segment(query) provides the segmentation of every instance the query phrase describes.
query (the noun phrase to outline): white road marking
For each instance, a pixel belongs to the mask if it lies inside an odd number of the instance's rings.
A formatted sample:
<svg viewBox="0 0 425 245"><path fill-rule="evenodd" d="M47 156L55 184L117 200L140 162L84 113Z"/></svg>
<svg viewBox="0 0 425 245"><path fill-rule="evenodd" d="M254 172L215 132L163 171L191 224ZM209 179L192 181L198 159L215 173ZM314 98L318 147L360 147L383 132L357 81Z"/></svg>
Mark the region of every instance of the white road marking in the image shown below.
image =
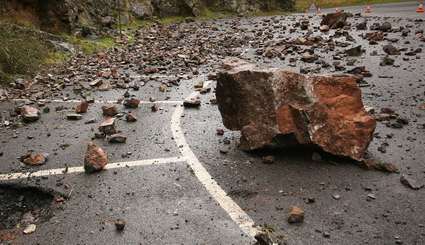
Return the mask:
<svg viewBox="0 0 425 245"><path fill-rule="evenodd" d="M76 173L80 173L84 172L84 167L80 166L78 167L69 167L68 169L64 168L53 169L43 170L32 172L23 172L4 174L0 174L0 181L13 180L26 178L31 177L38 177L56 175L69 174ZM108 164L104 169L111 169L131 167L147 166L149 165L164 164L171 163L184 162L187 160L183 157L169 157L171 158L166 158L150 159L133 161L112 163Z"/></svg>
<svg viewBox="0 0 425 245"><path fill-rule="evenodd" d="M175 110L172 116L171 123L171 128L174 139L181 153L193 170L195 175L210 194L229 215L234 222L238 225L243 232L253 238L260 231L255 226L254 221L234 202L212 177L198 159L186 142L184 134L180 125L181 117L184 111L184 107L180 104Z"/></svg>
<svg viewBox="0 0 425 245"><path fill-rule="evenodd" d="M79 103L83 100L64 100L54 99L52 100L37 100L37 102L50 103ZM179 104L182 102L180 101L170 101L167 100L163 101L153 101L155 102L147 101L141 101L140 104ZM94 103L99 104L118 104L118 101L116 100L95 100ZM24 99L15 99L12 101L19 102L32 102L32 100Z"/></svg>

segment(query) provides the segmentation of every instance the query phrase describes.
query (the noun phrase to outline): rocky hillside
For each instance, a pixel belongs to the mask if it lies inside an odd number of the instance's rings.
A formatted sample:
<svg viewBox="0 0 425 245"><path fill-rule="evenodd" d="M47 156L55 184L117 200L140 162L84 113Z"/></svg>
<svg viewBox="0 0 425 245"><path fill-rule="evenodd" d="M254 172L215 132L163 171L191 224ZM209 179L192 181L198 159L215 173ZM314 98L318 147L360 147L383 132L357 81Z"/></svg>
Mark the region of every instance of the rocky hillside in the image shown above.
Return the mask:
<svg viewBox="0 0 425 245"><path fill-rule="evenodd" d="M2 0L0 3L0 16L2 20L7 19L22 23L29 23L34 24L45 30L52 31L71 31L84 26L110 26L117 22L119 17L124 24L133 18L146 19L155 16L163 17L168 16L199 16L207 9L218 11L226 11L236 13L243 13L259 11L266 11L280 9L291 10L294 5L295 0Z"/></svg>

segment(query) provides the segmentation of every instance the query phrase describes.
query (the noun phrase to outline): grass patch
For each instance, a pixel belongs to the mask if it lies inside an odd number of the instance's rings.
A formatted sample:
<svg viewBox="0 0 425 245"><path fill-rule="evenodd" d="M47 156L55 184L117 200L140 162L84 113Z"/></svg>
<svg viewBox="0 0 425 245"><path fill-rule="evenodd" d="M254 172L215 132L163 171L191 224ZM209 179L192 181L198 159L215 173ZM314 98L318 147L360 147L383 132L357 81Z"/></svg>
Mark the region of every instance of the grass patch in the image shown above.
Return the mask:
<svg viewBox="0 0 425 245"><path fill-rule="evenodd" d="M32 30L8 24L0 24L0 82L4 83L9 82L12 77L16 75L20 75L24 76L29 75L33 75L40 67L49 55L51 53L49 45L43 41L37 33Z"/></svg>
<svg viewBox="0 0 425 245"><path fill-rule="evenodd" d="M69 35L63 35L64 39L68 42L76 46L80 49L86 54L93 54L101 51L107 49L114 47L116 44L114 38L110 37L102 37L98 39L93 40L91 39L87 39Z"/></svg>
<svg viewBox="0 0 425 245"><path fill-rule="evenodd" d="M375 4L384 3L406 2L410 0L368 0L370 1L362 0L316 0L315 3L322 8L340 7L344 6L357 5ZM305 11L313 2L314 1L308 0L296 0L296 10L299 11Z"/></svg>

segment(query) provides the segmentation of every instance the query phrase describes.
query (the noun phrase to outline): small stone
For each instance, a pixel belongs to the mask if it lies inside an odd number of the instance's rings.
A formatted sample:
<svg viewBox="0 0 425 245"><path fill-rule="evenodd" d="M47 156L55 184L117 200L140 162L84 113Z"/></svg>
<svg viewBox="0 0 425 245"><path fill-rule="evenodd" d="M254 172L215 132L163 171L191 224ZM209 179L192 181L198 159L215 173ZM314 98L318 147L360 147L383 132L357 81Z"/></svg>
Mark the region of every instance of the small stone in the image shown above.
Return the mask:
<svg viewBox="0 0 425 245"><path fill-rule="evenodd" d="M124 100L124 106L127 108L134 108L132 109L138 108L139 104L140 104L140 100L135 98L132 98Z"/></svg>
<svg viewBox="0 0 425 245"><path fill-rule="evenodd" d="M202 89L204 85L204 81L203 80L199 80L201 81L196 82L194 86L195 89Z"/></svg>
<svg viewBox="0 0 425 245"><path fill-rule="evenodd" d="M117 113L118 115L118 111L115 105L104 105L106 106L102 106L102 111L104 116L107 116L112 117L116 115Z"/></svg>
<svg viewBox="0 0 425 245"><path fill-rule="evenodd" d="M22 107L20 111L23 118L24 122L32 122L37 121L40 117L40 113L38 109L30 106L25 105L25 106Z"/></svg>
<svg viewBox="0 0 425 245"><path fill-rule="evenodd" d="M274 158L273 156L266 156L262 158L262 162L265 164L273 164L275 159Z"/></svg>
<svg viewBox="0 0 425 245"><path fill-rule="evenodd" d="M97 122L96 118L92 118L90 119L86 121L85 120L85 124L89 124L96 123Z"/></svg>
<svg viewBox="0 0 425 245"><path fill-rule="evenodd" d="M167 85L165 84L161 84L159 87L159 91L162 92L166 92L167 90Z"/></svg>
<svg viewBox="0 0 425 245"><path fill-rule="evenodd" d="M386 54L391 55L400 55L400 53L399 49L398 49L392 45L390 44L383 46L383 50Z"/></svg>
<svg viewBox="0 0 425 245"><path fill-rule="evenodd" d="M288 222L292 224L295 223L302 223L304 220L304 212L301 208L294 206L290 209L288 220Z"/></svg>
<svg viewBox="0 0 425 245"><path fill-rule="evenodd" d="M345 53L349 56L361 56L362 52L361 45L354 47L346 50Z"/></svg>
<svg viewBox="0 0 425 245"><path fill-rule="evenodd" d="M91 142L88 145L84 160L84 168L86 173L92 173L100 171L106 166L108 162L108 158L107 154L102 148L98 147L95 143Z"/></svg>
<svg viewBox="0 0 425 245"><path fill-rule="evenodd" d="M356 29L359 30L366 30L367 28L367 22L365 21L363 22L362 22L356 25Z"/></svg>
<svg viewBox="0 0 425 245"><path fill-rule="evenodd" d="M338 200L342 197L338 194L333 194L332 197L336 200Z"/></svg>
<svg viewBox="0 0 425 245"><path fill-rule="evenodd" d="M28 152L28 153L20 157L21 162L29 166L39 166L44 164L47 162L48 154L46 153L36 153Z"/></svg>
<svg viewBox="0 0 425 245"><path fill-rule="evenodd" d="M36 230L36 225L34 224L29 224L23 231L24 234L30 234L35 232Z"/></svg>
<svg viewBox="0 0 425 245"><path fill-rule="evenodd" d="M159 109L157 105L155 104L151 106L151 111L153 112L157 112Z"/></svg>
<svg viewBox="0 0 425 245"><path fill-rule="evenodd" d="M194 92L188 96L184 101L184 103L183 103L185 107L199 107L201 105L200 94L199 92Z"/></svg>
<svg viewBox="0 0 425 245"><path fill-rule="evenodd" d="M224 130L222 129L216 129L216 134L220 136L223 136L224 134Z"/></svg>
<svg viewBox="0 0 425 245"><path fill-rule="evenodd" d="M421 185L419 184L414 180L405 175L401 175L400 178L400 182L405 186L414 190L418 190L424 187L424 184Z"/></svg>
<svg viewBox="0 0 425 245"><path fill-rule="evenodd" d="M68 120L80 120L82 119L82 115L80 114L74 113L70 113L72 114L67 114L66 117Z"/></svg>
<svg viewBox="0 0 425 245"><path fill-rule="evenodd" d="M372 169L380 171L392 173L396 173L399 172L399 168L395 165L391 163L383 162L376 160L372 159L368 159L361 162L361 166L367 169L372 170Z"/></svg>
<svg viewBox="0 0 425 245"><path fill-rule="evenodd" d="M329 27L328 25L324 25L320 26L320 31L323 32L328 32L330 28Z"/></svg>
<svg viewBox="0 0 425 245"><path fill-rule="evenodd" d="M395 60L387 56L383 57L380 63L380 66L389 66L394 65Z"/></svg>
<svg viewBox="0 0 425 245"><path fill-rule="evenodd" d="M324 233L323 231L323 237L325 238L329 238L330 237L330 233L325 231Z"/></svg>
<svg viewBox="0 0 425 245"><path fill-rule="evenodd" d="M117 231L123 231L125 227L126 223L125 221L121 219L117 219L115 222L115 226Z"/></svg>
<svg viewBox="0 0 425 245"><path fill-rule="evenodd" d="M109 137L108 138L108 142L111 143L125 143L127 139L127 137L121 134L114 134Z"/></svg>
<svg viewBox="0 0 425 245"><path fill-rule="evenodd" d="M377 197L373 194L368 194L367 197L368 200L375 200L376 198Z"/></svg>
<svg viewBox="0 0 425 245"><path fill-rule="evenodd" d="M82 101L77 105L75 109L75 113L81 114L82 113L86 113L88 109L89 104L88 102L84 100L85 101Z"/></svg>
<svg viewBox="0 0 425 245"><path fill-rule="evenodd" d="M319 58L316 55L312 54L308 53L310 52L305 52L302 56L301 60L308 63L311 63L317 60Z"/></svg>
<svg viewBox="0 0 425 245"><path fill-rule="evenodd" d="M128 113L126 116L126 121L129 122L135 122L137 121L137 117L132 113Z"/></svg>
<svg viewBox="0 0 425 245"><path fill-rule="evenodd" d="M109 117L102 122L99 127L99 131L107 135L111 135L116 133L115 122L115 118Z"/></svg>

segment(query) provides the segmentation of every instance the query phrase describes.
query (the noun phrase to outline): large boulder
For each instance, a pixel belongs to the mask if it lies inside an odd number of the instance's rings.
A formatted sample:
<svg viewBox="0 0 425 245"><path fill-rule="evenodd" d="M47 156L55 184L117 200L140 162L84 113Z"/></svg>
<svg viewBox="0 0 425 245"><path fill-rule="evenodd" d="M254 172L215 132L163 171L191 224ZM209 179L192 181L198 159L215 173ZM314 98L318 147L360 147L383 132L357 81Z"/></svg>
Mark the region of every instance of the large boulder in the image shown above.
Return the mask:
<svg viewBox="0 0 425 245"><path fill-rule="evenodd" d="M358 87L354 76L342 75L306 76L281 69L261 69L238 58L229 58L224 61L223 70L217 74L217 84L216 95L219 108L225 125L228 129L241 131L240 148L244 150L253 150L268 147L279 147L297 144L313 144L320 147L325 151L337 155L349 157L356 160L362 160L364 155L373 136L376 124L375 120L365 111L361 98L361 92Z"/></svg>

